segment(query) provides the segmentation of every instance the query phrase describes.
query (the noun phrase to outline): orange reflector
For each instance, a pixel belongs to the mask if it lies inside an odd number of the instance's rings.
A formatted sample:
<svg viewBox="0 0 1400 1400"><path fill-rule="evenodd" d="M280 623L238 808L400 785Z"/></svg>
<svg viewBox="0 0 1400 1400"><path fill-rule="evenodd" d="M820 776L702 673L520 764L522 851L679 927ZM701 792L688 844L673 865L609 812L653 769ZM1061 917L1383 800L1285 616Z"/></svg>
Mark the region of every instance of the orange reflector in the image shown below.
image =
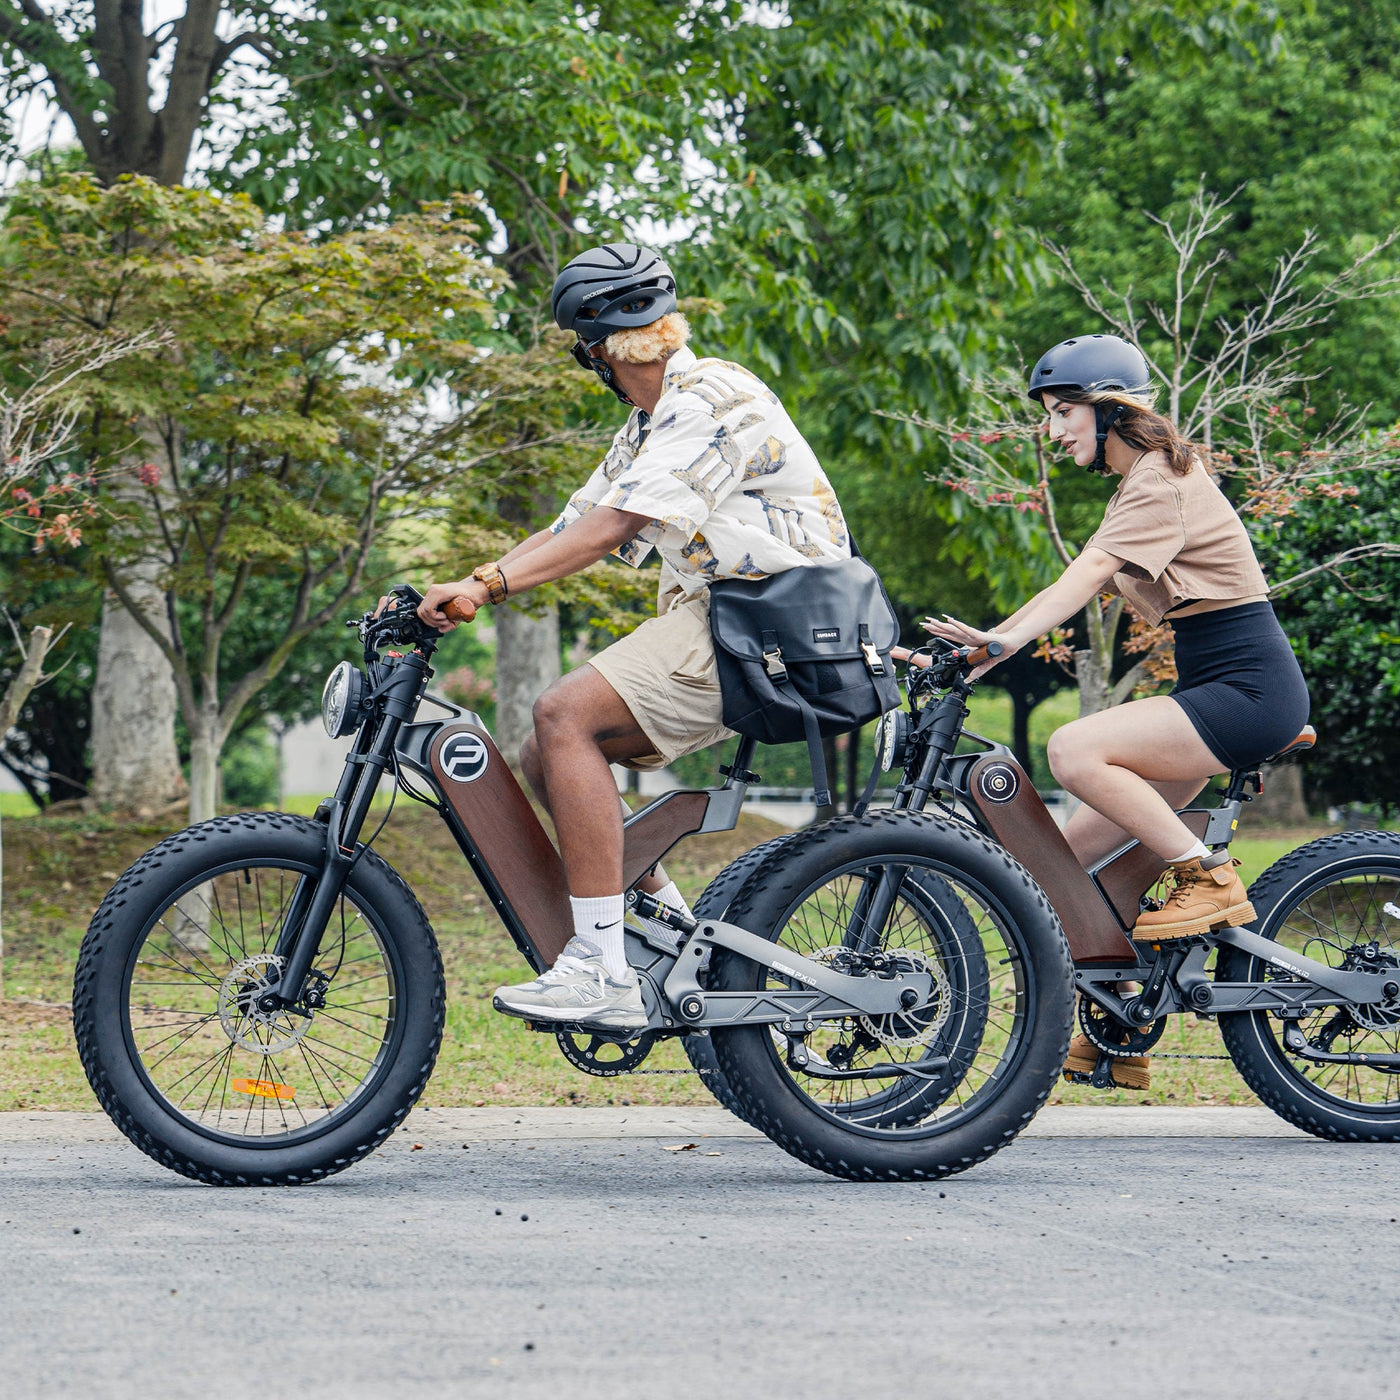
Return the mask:
<svg viewBox="0 0 1400 1400"><path fill-rule="evenodd" d="M254 1096L289 1100L295 1097L295 1088L289 1085L268 1081L238 1078L231 1081L233 1091Z"/></svg>

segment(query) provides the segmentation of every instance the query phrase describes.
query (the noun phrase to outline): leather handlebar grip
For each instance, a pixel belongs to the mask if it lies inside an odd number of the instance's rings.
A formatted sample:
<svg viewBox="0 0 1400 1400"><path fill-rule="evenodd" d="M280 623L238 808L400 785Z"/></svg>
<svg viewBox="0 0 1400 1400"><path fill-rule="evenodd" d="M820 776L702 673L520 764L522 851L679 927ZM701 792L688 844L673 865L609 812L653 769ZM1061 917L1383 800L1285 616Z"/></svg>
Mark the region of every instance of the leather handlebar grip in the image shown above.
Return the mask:
<svg viewBox="0 0 1400 1400"><path fill-rule="evenodd" d="M982 647L974 649L967 654L967 663L974 667L978 666L989 660L1001 656L1004 650L1003 644L998 641L992 641Z"/></svg>
<svg viewBox="0 0 1400 1400"><path fill-rule="evenodd" d="M447 601L441 610L452 621L456 623L470 623L476 615L477 608L467 596L460 595Z"/></svg>

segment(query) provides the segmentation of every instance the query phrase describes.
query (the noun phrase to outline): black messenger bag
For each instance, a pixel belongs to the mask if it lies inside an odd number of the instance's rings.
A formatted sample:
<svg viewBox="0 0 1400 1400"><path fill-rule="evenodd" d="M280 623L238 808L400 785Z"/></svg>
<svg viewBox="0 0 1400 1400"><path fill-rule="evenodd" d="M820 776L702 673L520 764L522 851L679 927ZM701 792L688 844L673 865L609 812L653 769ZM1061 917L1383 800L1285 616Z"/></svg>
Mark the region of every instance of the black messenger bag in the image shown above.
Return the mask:
<svg viewBox="0 0 1400 1400"><path fill-rule="evenodd" d="M763 579L722 579L710 585L710 620L723 703L723 723L740 734L769 745L805 740L809 747L817 805L830 802L821 738L851 731L899 705L897 678L889 650L898 642L899 624L877 573L859 554L849 559L796 567Z"/></svg>

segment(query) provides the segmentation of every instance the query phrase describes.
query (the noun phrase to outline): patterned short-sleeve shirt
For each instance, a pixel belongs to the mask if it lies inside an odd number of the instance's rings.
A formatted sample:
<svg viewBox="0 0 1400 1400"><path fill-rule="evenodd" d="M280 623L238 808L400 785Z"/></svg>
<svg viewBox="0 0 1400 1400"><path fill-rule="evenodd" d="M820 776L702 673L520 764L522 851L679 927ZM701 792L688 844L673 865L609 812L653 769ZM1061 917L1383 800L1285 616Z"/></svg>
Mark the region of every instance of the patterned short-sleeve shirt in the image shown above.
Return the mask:
<svg viewBox="0 0 1400 1400"><path fill-rule="evenodd" d="M553 523L554 533L600 505L652 517L650 523L613 553L636 568L654 547L686 593L694 594L718 578L761 577L819 561L850 557L849 533L834 493L815 455L774 394L754 375L737 364L696 355L684 347L671 357L653 416L635 408L602 462Z"/></svg>

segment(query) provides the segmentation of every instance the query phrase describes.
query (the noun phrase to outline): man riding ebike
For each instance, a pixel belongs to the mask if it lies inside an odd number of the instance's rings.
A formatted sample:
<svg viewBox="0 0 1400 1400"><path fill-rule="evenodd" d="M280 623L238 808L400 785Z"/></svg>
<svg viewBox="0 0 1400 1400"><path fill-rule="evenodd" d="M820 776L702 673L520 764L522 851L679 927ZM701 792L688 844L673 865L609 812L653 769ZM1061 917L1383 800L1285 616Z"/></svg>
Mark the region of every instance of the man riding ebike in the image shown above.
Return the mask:
<svg viewBox="0 0 1400 1400"><path fill-rule="evenodd" d="M549 687L534 705L534 726L519 755L525 776L554 819L571 898L574 934L552 969L527 984L497 989L497 1005L521 1017L626 1029L646 1024L638 982L624 955L623 813L609 764L652 769L727 738L709 623L709 584L722 578L759 578L850 555L849 533L833 490L812 450L771 390L750 371L732 362L698 357L687 347L689 327L677 308L674 276L657 253L629 244L609 244L580 254L559 273L552 292L553 319L577 337L571 352L633 410L601 463L550 527L535 533L497 561L479 566L465 579L431 585L418 611L423 620L444 631L453 625L442 608L463 594L476 606L498 603L587 568L609 554L636 568L656 549L661 559L656 616ZM681 912L689 913L676 886L659 869L640 886ZM674 942L675 932L656 922L652 930Z"/></svg>

